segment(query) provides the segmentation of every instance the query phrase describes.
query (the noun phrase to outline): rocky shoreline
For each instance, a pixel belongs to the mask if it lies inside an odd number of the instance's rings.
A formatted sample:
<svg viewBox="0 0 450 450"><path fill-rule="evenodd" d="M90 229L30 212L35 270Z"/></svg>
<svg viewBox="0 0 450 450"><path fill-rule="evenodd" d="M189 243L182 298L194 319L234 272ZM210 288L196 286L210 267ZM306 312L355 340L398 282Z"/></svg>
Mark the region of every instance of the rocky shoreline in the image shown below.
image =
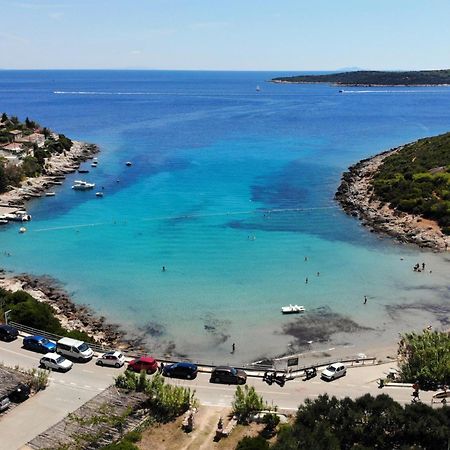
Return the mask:
<svg viewBox="0 0 450 450"><path fill-rule="evenodd" d="M73 144L69 152L54 155L46 161L46 174L38 177L28 178L21 183L21 186L13 188L6 192L0 195L0 205L3 213L14 212L23 208L26 201L35 198L41 197L47 190L53 186L62 184L66 174L75 172L79 167L81 163L92 158L96 154L100 151L97 145L74 141L73 140Z"/></svg>
<svg viewBox="0 0 450 450"><path fill-rule="evenodd" d="M404 146L401 146L381 153L368 159L364 159L353 165L343 174L341 183L335 195L335 199L339 202L346 213L361 220L363 225L368 227L371 231L385 233L403 243L409 243L440 252L449 250L450 244L450 236L446 236L440 229L436 222L417 216L402 212L392 208L387 204L379 200L374 194L372 183L373 178L385 158L401 150Z"/></svg>
<svg viewBox="0 0 450 450"><path fill-rule="evenodd" d="M127 337L125 332L116 324L107 323L105 317L99 316L89 307L85 305L77 305L71 300L70 296L58 282L58 281L48 276L35 276L27 274L13 274L0 269L0 288L13 292L22 290L28 293L37 300L48 304L53 308L55 315L60 321L62 326L68 330L74 330L83 331L94 338L96 343L108 348L117 348L128 351L142 351L142 340L139 338L131 338Z"/></svg>

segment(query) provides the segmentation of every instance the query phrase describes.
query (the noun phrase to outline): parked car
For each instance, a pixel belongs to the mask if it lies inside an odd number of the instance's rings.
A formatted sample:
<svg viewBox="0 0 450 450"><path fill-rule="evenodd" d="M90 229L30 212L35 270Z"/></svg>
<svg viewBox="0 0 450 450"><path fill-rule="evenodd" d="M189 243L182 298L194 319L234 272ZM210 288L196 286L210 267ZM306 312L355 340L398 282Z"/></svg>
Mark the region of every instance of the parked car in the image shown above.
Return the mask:
<svg viewBox="0 0 450 450"><path fill-rule="evenodd" d="M93 350L85 343L81 341L70 338L64 337L57 341L56 351L62 355L66 356L66 357L80 361L88 361L92 359L93 355Z"/></svg>
<svg viewBox="0 0 450 450"><path fill-rule="evenodd" d="M21 402L29 398L30 392L30 386L27 386L29 385L23 383L19 383L13 392L12 391L9 395L10 400L16 402Z"/></svg>
<svg viewBox="0 0 450 450"><path fill-rule="evenodd" d="M123 366L125 362L125 358L121 352L117 351L111 351L106 353L105 353L98 358L97 360L97 364L101 366L105 365L106 366L112 366L118 368Z"/></svg>
<svg viewBox="0 0 450 450"><path fill-rule="evenodd" d="M0 340L7 341L12 341L18 338L19 333L17 329L9 325L3 324L1 325L0 326Z"/></svg>
<svg viewBox="0 0 450 450"><path fill-rule="evenodd" d="M44 353L55 352L56 350L56 344L43 336L36 335L34 336L28 336L23 339L23 347L26 349L38 352Z"/></svg>
<svg viewBox="0 0 450 450"><path fill-rule="evenodd" d="M141 372L143 369L146 373L151 374L158 370L158 363L153 357L149 356L143 356L129 362L127 369L132 370L135 372Z"/></svg>
<svg viewBox="0 0 450 450"><path fill-rule="evenodd" d="M333 363L323 370L321 374L321 378L330 381L345 375L346 373L346 367L341 363Z"/></svg>
<svg viewBox="0 0 450 450"><path fill-rule="evenodd" d="M189 362L179 362L173 364L164 366L162 370L163 375L169 377L179 378L192 379L196 378L198 369L197 365Z"/></svg>
<svg viewBox="0 0 450 450"><path fill-rule="evenodd" d="M8 396L4 396L0 398L0 412L2 412L6 410L10 405L10 400Z"/></svg>
<svg viewBox="0 0 450 450"><path fill-rule="evenodd" d="M57 370L65 372L71 369L73 365L73 363L62 356L56 353L48 353L42 357L40 361L40 366L47 369L53 370Z"/></svg>
<svg viewBox="0 0 450 450"><path fill-rule="evenodd" d="M211 373L210 382L228 384L238 384L242 385L246 383L247 375L243 370L227 366L220 366L213 369Z"/></svg>

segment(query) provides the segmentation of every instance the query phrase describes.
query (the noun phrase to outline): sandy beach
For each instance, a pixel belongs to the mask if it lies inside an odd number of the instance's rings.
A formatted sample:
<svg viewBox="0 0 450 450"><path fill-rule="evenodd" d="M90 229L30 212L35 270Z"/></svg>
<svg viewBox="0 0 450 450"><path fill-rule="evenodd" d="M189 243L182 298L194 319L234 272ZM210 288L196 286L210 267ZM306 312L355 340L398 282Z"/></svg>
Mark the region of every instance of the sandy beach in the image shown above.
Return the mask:
<svg viewBox="0 0 450 450"><path fill-rule="evenodd" d="M400 146L367 159L362 160L348 169L342 176L342 180L335 197L347 214L357 217L367 227L376 232L381 232L389 235L403 243L409 243L441 252L449 250L450 242L450 237L444 234L436 222L396 210L375 197L371 183L375 174L385 158L401 150L404 146Z"/></svg>

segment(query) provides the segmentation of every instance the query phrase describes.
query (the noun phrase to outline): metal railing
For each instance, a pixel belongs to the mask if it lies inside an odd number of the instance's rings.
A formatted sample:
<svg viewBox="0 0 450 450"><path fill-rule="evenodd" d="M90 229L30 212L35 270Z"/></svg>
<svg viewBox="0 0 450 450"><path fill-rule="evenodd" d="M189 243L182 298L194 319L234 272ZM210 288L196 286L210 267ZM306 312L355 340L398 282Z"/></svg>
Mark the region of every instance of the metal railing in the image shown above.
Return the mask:
<svg viewBox="0 0 450 450"><path fill-rule="evenodd" d="M13 326L20 331L27 334L43 336L55 342L64 337L64 336L59 335L51 333L37 329L17 323L18 322L9 321L9 325ZM103 353L113 349L98 344L86 342L89 346L94 352Z"/></svg>
<svg viewBox="0 0 450 450"><path fill-rule="evenodd" d="M287 369L277 369L280 371L285 371L293 378L298 377L305 373L305 369L314 368L318 369L322 367L326 367L331 364L340 362L348 365L350 362L352 367L356 363L363 365L367 362L375 364L377 359L374 357L366 357L362 358L356 357L347 357L349 358L333 359L329 360L307 365L292 367L287 367ZM59 335L40 330L32 327L26 326L16 322L9 321L10 325L16 328L23 333L43 336L55 342L64 337ZM249 372L257 372L259 375L254 374L253 376L259 376L266 371L270 371L275 369L274 365L243 365L239 366L234 366ZM95 353L104 353L115 349L98 344L86 342ZM207 371L211 370L215 366L224 364L205 363L197 362L196 364ZM174 361L166 357L157 358L158 362L171 363ZM122 352L125 356L132 357L138 356L122 350Z"/></svg>

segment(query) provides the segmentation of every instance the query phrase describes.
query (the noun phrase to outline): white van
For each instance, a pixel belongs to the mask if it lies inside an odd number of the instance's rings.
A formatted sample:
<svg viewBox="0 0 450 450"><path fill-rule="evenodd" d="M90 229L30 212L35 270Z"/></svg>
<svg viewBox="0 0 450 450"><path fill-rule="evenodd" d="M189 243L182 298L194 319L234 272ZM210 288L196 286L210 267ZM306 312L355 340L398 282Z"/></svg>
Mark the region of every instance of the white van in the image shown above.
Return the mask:
<svg viewBox="0 0 450 450"><path fill-rule="evenodd" d="M57 343L56 352L61 355L63 355L76 360L82 361L86 361L90 360L93 356L93 351L86 343L70 338L65 337L60 339Z"/></svg>

